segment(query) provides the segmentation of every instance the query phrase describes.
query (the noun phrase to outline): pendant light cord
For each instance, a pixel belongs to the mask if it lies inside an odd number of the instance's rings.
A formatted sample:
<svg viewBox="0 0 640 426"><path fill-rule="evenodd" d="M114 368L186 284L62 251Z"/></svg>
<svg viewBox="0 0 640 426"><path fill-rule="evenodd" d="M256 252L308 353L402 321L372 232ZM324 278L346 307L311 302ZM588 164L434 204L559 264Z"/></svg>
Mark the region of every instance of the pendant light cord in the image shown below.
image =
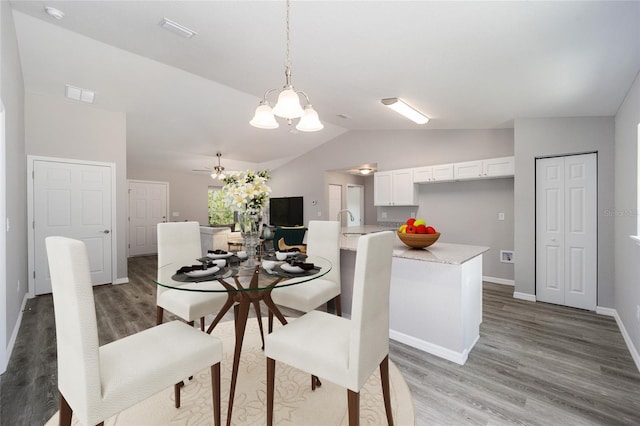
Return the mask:
<svg viewBox="0 0 640 426"><path fill-rule="evenodd" d="M291 70L290 47L290 0L286 0L286 54L285 69L286 85L291 87Z"/></svg>

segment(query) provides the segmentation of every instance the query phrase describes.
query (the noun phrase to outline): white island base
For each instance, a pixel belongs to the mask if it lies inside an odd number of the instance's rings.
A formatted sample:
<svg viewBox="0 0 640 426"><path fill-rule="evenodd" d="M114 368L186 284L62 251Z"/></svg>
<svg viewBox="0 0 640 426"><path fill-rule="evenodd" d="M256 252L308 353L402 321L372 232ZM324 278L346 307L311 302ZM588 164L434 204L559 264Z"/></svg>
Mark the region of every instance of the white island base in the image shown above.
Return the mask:
<svg viewBox="0 0 640 426"><path fill-rule="evenodd" d="M466 362L470 352L479 338L479 327L482 321L482 255L489 247L439 243L425 249L410 249L397 239L393 254L390 295L390 338L429 353L462 365ZM341 269L342 305L345 315L349 317L352 297L352 285L358 236L341 238Z"/></svg>
<svg viewBox="0 0 640 426"><path fill-rule="evenodd" d="M394 257L392 265L392 278L390 296L390 338L413 347L462 365L466 362L469 353L479 338L479 327L482 320L482 255L478 255L465 263L456 265L419 261Z"/></svg>

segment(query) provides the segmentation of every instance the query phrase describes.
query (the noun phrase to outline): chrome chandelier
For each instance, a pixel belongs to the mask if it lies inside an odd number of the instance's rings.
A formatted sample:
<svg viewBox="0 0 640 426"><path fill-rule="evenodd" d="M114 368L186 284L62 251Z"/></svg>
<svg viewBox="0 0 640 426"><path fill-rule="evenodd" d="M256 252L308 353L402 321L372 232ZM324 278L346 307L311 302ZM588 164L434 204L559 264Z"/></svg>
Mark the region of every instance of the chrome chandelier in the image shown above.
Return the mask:
<svg viewBox="0 0 640 426"><path fill-rule="evenodd" d="M250 122L252 126L263 129L274 129L280 127L274 116L285 118L290 126L294 119L300 118L296 126L297 131L310 132L321 130L324 126L320 121L317 113L313 108L310 102L309 98L305 92L296 90L291 83L290 37L290 0L286 0L286 41L285 84L282 89L271 89L265 92L264 96L256 109L254 117ZM270 94L279 90L277 102L272 110L267 98ZM300 95L304 98L305 104L303 108L300 103Z"/></svg>

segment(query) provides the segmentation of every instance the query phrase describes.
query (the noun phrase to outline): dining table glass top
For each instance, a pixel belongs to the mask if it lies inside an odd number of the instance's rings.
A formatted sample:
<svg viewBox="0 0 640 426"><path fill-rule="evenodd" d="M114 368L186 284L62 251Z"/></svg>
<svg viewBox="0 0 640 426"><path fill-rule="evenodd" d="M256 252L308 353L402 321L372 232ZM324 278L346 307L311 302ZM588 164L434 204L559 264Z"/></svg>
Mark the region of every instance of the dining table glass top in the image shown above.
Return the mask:
<svg viewBox="0 0 640 426"><path fill-rule="evenodd" d="M315 257L308 257L303 260L295 261L264 260L258 261L255 267L247 267L242 264L245 262L227 262L223 267L205 263L200 265L195 262L203 259L194 259L193 265L185 265L177 263L170 263L158 267L158 274L155 283L160 286L165 288L196 292L219 292L223 293L244 292L263 290L269 287L280 288L299 284L311 281L326 275L332 268L331 262L325 258L317 256ZM222 283L226 280L232 280L235 285L212 285L212 283Z"/></svg>

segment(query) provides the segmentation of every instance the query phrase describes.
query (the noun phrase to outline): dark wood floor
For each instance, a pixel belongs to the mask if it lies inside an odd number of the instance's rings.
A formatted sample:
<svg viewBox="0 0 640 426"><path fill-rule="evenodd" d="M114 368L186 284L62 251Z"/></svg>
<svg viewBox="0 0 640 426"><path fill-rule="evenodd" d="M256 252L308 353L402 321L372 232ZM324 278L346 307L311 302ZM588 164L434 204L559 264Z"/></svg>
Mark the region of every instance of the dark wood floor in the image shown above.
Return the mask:
<svg viewBox="0 0 640 426"><path fill-rule="evenodd" d="M390 355L403 374L413 393L418 425L484 425L515 424L540 425L640 425L640 376L614 320L585 311L541 303L524 302L512 298L513 288L485 283L483 295L484 318L480 339L463 367L392 341ZM51 296L40 296L28 301L7 372L0 377L0 425L41 425L57 411L55 334ZM156 266L155 257L140 257L129 260L129 284L95 287L95 294L101 345L155 325L155 289L152 281ZM296 316L295 312L287 311L285 315Z"/></svg>

